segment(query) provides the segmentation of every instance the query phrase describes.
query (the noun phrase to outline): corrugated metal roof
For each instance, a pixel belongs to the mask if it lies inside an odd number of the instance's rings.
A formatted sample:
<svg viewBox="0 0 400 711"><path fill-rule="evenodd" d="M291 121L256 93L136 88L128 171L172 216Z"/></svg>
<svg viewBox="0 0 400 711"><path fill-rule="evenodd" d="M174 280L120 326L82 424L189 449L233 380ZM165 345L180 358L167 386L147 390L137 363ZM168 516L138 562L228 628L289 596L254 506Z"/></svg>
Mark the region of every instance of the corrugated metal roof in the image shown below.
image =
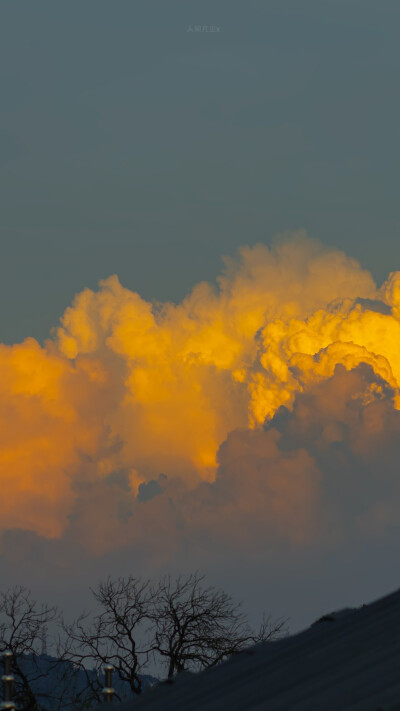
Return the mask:
<svg viewBox="0 0 400 711"><path fill-rule="evenodd" d="M279 641L257 645L216 667L197 674L178 675L174 682L162 684L147 692L142 698L115 706L118 711L187 711L262 711L400 711L400 590L369 605L326 616L305 631Z"/></svg>

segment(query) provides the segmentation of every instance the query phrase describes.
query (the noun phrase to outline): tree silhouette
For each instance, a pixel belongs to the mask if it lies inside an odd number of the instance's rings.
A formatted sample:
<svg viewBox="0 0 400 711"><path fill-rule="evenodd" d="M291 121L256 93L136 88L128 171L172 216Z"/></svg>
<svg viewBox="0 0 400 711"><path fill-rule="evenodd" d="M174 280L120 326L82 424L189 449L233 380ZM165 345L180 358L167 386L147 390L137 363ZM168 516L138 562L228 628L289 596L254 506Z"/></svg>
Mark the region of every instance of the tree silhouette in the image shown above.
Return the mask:
<svg viewBox="0 0 400 711"><path fill-rule="evenodd" d="M242 605L234 602L231 596L222 590L204 586L204 576L194 573L185 578L179 577L174 580L169 576L165 577L153 590L153 649L166 661L168 678L179 672L186 670L196 671L211 666L257 642L276 639L285 633L285 620L279 620L272 622L271 618L264 616L260 628L256 631L251 628L242 609Z"/></svg>
<svg viewBox="0 0 400 711"><path fill-rule="evenodd" d="M8 650L11 654L11 663L13 675L15 679L15 698L18 705L26 711L31 711L50 708L54 709L61 708L67 696L70 683L67 673L69 669L64 665L61 657L54 659L49 658L45 667L39 661L48 624L57 621L57 607L40 604L34 600L30 591L22 586L16 586L4 592L0 592L0 654ZM46 678L46 685L40 682ZM42 688L41 693L36 690Z"/></svg>
<svg viewBox="0 0 400 711"><path fill-rule="evenodd" d="M96 670L101 678L104 665L111 663L120 680L129 684L132 694L140 694L142 690L142 681L140 675L149 658L149 652L143 639L144 627L150 619L151 595L150 583L130 576L126 578L120 577L115 580L109 577L96 588L91 591L100 609L99 613L92 618L83 613L74 623L68 625L63 622L63 628L65 635L65 653L67 658L84 671L90 666ZM88 677L88 684L91 684L94 697L101 701L101 683L96 684Z"/></svg>

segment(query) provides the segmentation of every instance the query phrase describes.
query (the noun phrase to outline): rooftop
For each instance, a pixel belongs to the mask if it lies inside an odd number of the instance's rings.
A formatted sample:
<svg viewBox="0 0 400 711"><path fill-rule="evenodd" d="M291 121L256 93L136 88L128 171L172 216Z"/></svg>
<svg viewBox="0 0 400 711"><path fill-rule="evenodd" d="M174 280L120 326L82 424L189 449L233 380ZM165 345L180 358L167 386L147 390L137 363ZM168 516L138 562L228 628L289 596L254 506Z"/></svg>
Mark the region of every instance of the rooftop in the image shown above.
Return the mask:
<svg viewBox="0 0 400 711"><path fill-rule="evenodd" d="M139 698L113 707L119 711L218 711L225 709L237 711L400 711L400 590L371 604L326 615L305 631L278 641L259 644L221 664L198 674L180 674L170 683L162 683Z"/></svg>

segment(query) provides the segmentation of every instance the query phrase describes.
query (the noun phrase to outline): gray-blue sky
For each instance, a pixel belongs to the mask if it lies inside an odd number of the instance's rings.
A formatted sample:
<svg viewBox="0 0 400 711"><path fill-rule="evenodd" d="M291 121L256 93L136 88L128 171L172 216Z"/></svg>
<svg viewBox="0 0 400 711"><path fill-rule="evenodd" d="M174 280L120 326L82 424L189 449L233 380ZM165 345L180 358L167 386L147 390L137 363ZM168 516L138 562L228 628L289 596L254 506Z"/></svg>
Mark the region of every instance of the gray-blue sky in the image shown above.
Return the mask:
<svg viewBox="0 0 400 711"><path fill-rule="evenodd" d="M220 254L234 252L239 244L270 241L275 233L305 227L310 234L357 257L380 281L400 264L398 194L400 93L397 85L400 67L399 29L400 5L396 0L300 0L212 0L193 1L71 0L63 3L52 0L2 0L0 8L0 188L1 222L0 303L1 341L9 343L29 335L44 339L76 292L115 272L124 284L149 299L178 300L200 279L213 280L221 268ZM189 32L197 25L220 27L220 32Z"/></svg>
<svg viewBox="0 0 400 711"><path fill-rule="evenodd" d="M391 0L117 0L0 0L0 342L11 343L30 335L44 340L78 291L115 272L123 284L148 299L179 301L198 280L214 280L221 269L221 254L233 254L239 245L271 241L277 233L305 228L309 234L358 258L379 282L400 266L398 190L400 95L399 1ZM385 535L355 534L352 526L338 546L318 540L301 550L258 533L257 520L251 522L261 554L252 543L237 550L228 536L215 545L206 510L205 525L185 538L177 511L178 553L163 556L164 533L145 512L163 510L163 483L155 469L134 503L144 522L138 541L97 556L83 550L80 521L104 521L104 536L110 535L106 518L113 500L120 518L131 516L127 467L88 487L78 485L66 536L49 540L29 530L6 531L0 538L2 579L29 585L41 594L54 592L62 604L80 606L84 588L109 572L179 572L195 565L211 575L211 581L246 599L250 609L291 616L295 628L333 607L358 603L386 592L399 583L393 560L398 558L397 495L388 497ZM387 312L361 279L356 301L372 311ZM392 472L399 435L393 433L393 448L381 446L383 476ZM4 401L4 422L19 408ZM304 294L308 281L300 279L292 294ZM220 28L218 32L194 32L195 25ZM247 491L244 477L238 498ZM133 421L122 429L121 443ZM118 365L118 378L124 379L124 369ZM106 507L102 515L96 494ZM24 434L26 419L17 422Z"/></svg>

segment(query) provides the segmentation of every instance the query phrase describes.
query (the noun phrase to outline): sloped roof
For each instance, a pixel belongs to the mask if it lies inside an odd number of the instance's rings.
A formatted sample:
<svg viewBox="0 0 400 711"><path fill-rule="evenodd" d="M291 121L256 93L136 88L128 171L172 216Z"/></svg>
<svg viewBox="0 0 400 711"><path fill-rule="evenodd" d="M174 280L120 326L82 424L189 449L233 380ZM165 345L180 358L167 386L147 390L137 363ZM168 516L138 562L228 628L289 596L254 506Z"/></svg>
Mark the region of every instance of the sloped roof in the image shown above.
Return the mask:
<svg viewBox="0 0 400 711"><path fill-rule="evenodd" d="M144 694L141 699L114 706L115 711L214 711L394 711L400 711L400 590L362 608L327 615L303 632L276 642L259 644L221 664L198 674L178 676L173 683L160 685Z"/></svg>

